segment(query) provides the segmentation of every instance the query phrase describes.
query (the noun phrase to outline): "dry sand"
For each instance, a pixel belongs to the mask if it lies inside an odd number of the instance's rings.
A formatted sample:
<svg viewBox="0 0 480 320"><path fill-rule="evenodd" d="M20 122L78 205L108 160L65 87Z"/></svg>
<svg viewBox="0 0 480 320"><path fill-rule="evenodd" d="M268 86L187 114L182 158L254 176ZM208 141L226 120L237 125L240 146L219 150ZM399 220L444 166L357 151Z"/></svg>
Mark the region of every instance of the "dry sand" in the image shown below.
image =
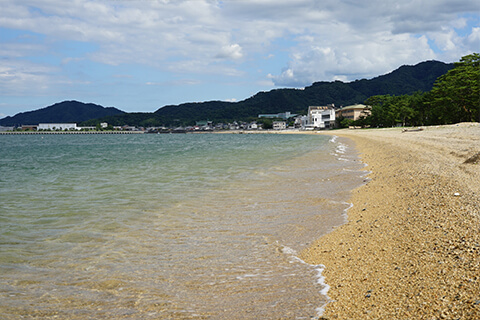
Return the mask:
<svg viewBox="0 0 480 320"><path fill-rule="evenodd" d="M402 129L341 130L327 133L350 138L354 141L367 170L372 172L367 176L371 181L353 192L351 202L355 205L348 212L348 222L320 239L302 253L302 258L308 263L325 265L324 276L331 287L328 293L330 300L322 319L480 319L480 126L477 122L449 126L427 127L422 131L402 133Z"/></svg>

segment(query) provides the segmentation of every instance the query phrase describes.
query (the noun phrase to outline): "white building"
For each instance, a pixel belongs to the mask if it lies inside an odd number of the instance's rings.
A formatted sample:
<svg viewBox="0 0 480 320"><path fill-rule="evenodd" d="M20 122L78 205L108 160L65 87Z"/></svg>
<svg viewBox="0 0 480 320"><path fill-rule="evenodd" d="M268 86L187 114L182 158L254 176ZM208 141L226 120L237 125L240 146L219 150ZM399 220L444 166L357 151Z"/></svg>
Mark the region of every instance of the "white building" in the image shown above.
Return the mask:
<svg viewBox="0 0 480 320"><path fill-rule="evenodd" d="M11 126L0 126L0 132L12 131L16 128L15 127Z"/></svg>
<svg viewBox="0 0 480 320"><path fill-rule="evenodd" d="M273 121L272 125L274 130L285 130L286 128L286 122L284 121Z"/></svg>
<svg viewBox="0 0 480 320"><path fill-rule="evenodd" d="M336 111L336 117L343 117L346 119L357 120L363 118L365 118L371 115L371 106L369 106L361 104L355 104L357 105L352 105L344 107Z"/></svg>
<svg viewBox="0 0 480 320"><path fill-rule="evenodd" d="M308 122L308 116L301 115L296 117L295 116L294 123L294 127L296 128L300 128L304 129L307 126Z"/></svg>
<svg viewBox="0 0 480 320"><path fill-rule="evenodd" d="M307 128L313 128L322 129L333 128L335 125L335 110L333 105L326 106L309 106L308 115Z"/></svg>
<svg viewBox="0 0 480 320"><path fill-rule="evenodd" d="M83 127L77 127L77 130L91 131L95 131L96 130L96 126L85 126Z"/></svg>
<svg viewBox="0 0 480 320"><path fill-rule="evenodd" d="M37 130L78 130L76 123L40 123L38 126Z"/></svg>
<svg viewBox="0 0 480 320"><path fill-rule="evenodd" d="M285 113L271 114L260 114L259 113L258 118L277 118L286 120L293 117L297 116L297 114L293 114L290 112L283 112Z"/></svg>

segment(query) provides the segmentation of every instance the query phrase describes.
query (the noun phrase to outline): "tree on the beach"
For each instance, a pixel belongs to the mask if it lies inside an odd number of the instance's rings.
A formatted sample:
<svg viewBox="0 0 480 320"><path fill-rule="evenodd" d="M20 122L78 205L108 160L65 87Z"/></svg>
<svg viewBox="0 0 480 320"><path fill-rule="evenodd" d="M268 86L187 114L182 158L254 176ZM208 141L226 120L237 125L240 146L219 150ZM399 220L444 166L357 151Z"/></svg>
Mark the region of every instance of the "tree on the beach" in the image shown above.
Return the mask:
<svg viewBox="0 0 480 320"><path fill-rule="evenodd" d="M418 92L411 95L394 96L388 95L381 95L373 96L366 100L365 104L372 106L372 114L362 122L373 127L394 126L398 124L407 125L425 125L448 124L463 122L480 121L480 54L476 53L461 58L460 62L455 63L455 67L442 76L438 78L432 90L426 93Z"/></svg>
<svg viewBox="0 0 480 320"><path fill-rule="evenodd" d="M421 104L422 96L423 96L420 92L413 95L391 96L390 95L374 96L366 100L365 104L372 106L372 114L361 122L373 126L394 126L401 123L403 126L417 124L419 111L417 110ZM354 125L359 125L359 123Z"/></svg>
<svg viewBox="0 0 480 320"><path fill-rule="evenodd" d="M389 102L392 96L388 95L377 95L369 98L364 102L366 105L370 105L372 107L371 111L371 115L365 119L367 125L377 127L390 126L387 115L389 107Z"/></svg>
<svg viewBox="0 0 480 320"><path fill-rule="evenodd" d="M439 123L448 123L480 121L480 54L474 53L461 58L460 62L455 63L455 67L442 76L438 78L429 96L430 100L428 103L432 106L432 116L436 118Z"/></svg>

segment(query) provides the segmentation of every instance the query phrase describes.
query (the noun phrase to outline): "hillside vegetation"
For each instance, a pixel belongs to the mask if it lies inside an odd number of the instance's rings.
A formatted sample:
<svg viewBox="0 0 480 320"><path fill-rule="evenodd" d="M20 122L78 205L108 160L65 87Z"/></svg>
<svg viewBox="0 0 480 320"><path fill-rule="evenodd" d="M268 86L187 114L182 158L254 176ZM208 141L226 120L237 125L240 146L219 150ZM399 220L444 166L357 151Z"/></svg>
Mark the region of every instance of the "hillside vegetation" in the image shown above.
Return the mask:
<svg viewBox="0 0 480 320"><path fill-rule="evenodd" d="M148 127L155 126L182 126L193 125L196 121L207 120L215 122L249 121L257 118L259 114L274 114L289 111L294 114L306 114L309 106L333 104L340 106L362 103L372 106L372 116L354 122L344 119L339 119L338 123L344 126L349 125L391 126L399 124L412 125L446 124L464 121L480 121L480 111L479 84L480 80L479 53L474 53L463 58L454 65L436 61L426 61L413 66L402 66L390 73L371 79L364 79L346 83L340 81L326 82L317 82L303 89L277 89L266 92L260 92L249 98L239 102L209 101L165 106L152 113L126 113L115 108L105 108L99 105L74 101L65 101L39 110L21 113L0 120L0 125L9 126L44 123L56 123L75 122L82 126L94 126L104 121L113 126L127 125Z"/></svg>
<svg viewBox="0 0 480 320"><path fill-rule="evenodd" d="M408 95L374 95L364 102L372 107L372 116L353 122L339 120L344 126L351 125L363 126L367 125L376 127L393 126L398 124L414 126L425 125L451 124L455 123L480 121L480 54L474 53L464 57L458 62L454 63L454 67L436 80L432 89L427 92L418 92Z"/></svg>
<svg viewBox="0 0 480 320"><path fill-rule="evenodd" d="M12 117L7 117L0 120L0 125L5 126L35 125L41 123L76 123L92 119L95 119L124 113L124 111L111 107L107 108L91 103L84 103L76 101L64 101L38 110L20 113Z"/></svg>
<svg viewBox="0 0 480 320"><path fill-rule="evenodd" d="M388 94L394 95L411 94L418 91L426 91L431 90L436 79L452 68L454 65L436 61L427 61L413 66L403 66L388 74L367 80L362 80L346 83L340 81L328 82L317 82L303 89L278 89L265 92L260 92L250 98L237 102L212 101L165 106L152 113L128 113L85 122L83 125L94 125L100 121L104 121L114 125L161 126L179 126L194 125L195 121L206 120L217 122L246 121L254 119L260 114L279 113L287 111L298 114L307 114L308 106L315 105L325 105L333 103L337 106L354 104L364 102L369 96Z"/></svg>

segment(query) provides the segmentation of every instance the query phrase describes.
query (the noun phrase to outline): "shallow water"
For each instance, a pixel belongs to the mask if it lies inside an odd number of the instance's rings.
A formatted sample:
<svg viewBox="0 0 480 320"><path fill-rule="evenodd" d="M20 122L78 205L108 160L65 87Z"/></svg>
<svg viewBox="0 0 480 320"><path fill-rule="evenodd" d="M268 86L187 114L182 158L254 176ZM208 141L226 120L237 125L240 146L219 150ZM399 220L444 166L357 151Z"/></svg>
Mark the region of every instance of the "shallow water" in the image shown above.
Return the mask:
<svg viewBox="0 0 480 320"><path fill-rule="evenodd" d="M294 256L313 241L344 221L349 191L362 183L361 164L347 141L326 136L304 135L262 135L179 134L172 135L68 135L0 136L0 314L5 318L34 317L72 319L230 319L309 319L317 315L325 300L319 280L318 268L304 263Z"/></svg>

